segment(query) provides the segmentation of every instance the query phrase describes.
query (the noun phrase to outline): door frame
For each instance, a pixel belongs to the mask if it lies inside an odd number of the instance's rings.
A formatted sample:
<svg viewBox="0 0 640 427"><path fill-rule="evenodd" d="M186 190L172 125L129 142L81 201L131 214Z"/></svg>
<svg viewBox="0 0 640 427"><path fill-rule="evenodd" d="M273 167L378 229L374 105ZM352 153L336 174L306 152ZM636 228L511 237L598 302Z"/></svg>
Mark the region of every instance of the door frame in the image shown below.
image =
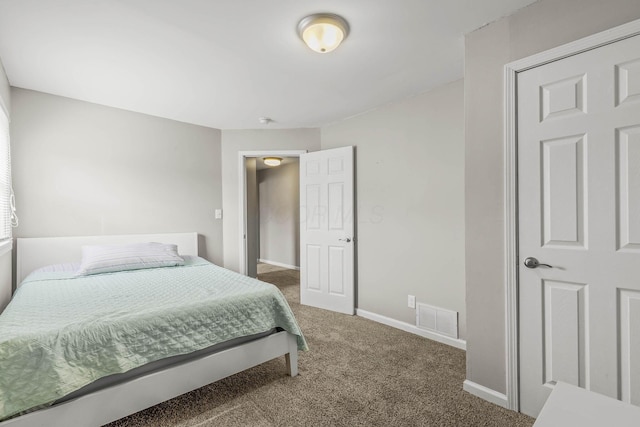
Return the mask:
<svg viewBox="0 0 640 427"><path fill-rule="evenodd" d="M518 251L518 182L517 159L517 74L530 69L634 36L640 35L640 20L635 20L617 27L589 36L505 65L504 70L504 214L505 221L504 232L505 289L506 317L506 403L508 409L519 411L519 353L518 270L519 266Z"/></svg>
<svg viewBox="0 0 640 427"><path fill-rule="evenodd" d="M247 246L245 237L247 228L246 175L246 158L258 158L271 156L280 157L297 157L308 152L308 150L261 150L257 151L242 151L238 152L239 188L239 267L239 274L247 275Z"/></svg>

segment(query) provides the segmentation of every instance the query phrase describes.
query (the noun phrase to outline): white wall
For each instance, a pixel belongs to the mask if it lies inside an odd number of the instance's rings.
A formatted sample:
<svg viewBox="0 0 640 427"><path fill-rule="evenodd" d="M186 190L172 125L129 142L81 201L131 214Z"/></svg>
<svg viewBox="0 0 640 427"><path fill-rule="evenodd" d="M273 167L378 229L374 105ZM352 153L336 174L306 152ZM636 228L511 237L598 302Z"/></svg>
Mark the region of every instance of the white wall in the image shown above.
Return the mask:
<svg viewBox="0 0 640 427"><path fill-rule="evenodd" d="M301 150L316 151L320 149L320 129L290 129L288 130L222 130L222 166L223 200L224 213L223 217L224 237L224 266L235 271L239 271L240 230L239 225L239 152L244 151L275 150Z"/></svg>
<svg viewBox="0 0 640 427"><path fill-rule="evenodd" d="M640 18L640 0L541 0L509 17L504 18L467 35L465 50L465 134L466 270L466 292L468 323L467 350L467 379L501 393L506 391L505 328L505 301L503 228L504 224L503 209L503 66L507 63L630 21Z"/></svg>
<svg viewBox="0 0 640 427"><path fill-rule="evenodd" d="M0 62L0 101L6 110L6 112L10 114L11 111L10 86L7 76L1 61Z"/></svg>
<svg viewBox="0 0 640 427"><path fill-rule="evenodd" d="M460 337L465 338L464 261L464 147L463 84L460 80L402 102L396 103L322 128L322 149L352 145L356 146L357 171L358 239L358 308L415 325L415 311L407 307L407 294L415 295L418 301L460 312Z"/></svg>
<svg viewBox="0 0 640 427"><path fill-rule="evenodd" d="M299 187L299 161L281 165L281 166L259 170L258 175L260 222L260 259L284 264L299 267L300 246L299 241L300 218Z"/></svg>
<svg viewBox="0 0 640 427"><path fill-rule="evenodd" d="M216 263L222 263L222 221L214 219L214 209L221 208L220 131L28 90L12 88L12 130L14 186L21 226L14 230L17 237L150 233L195 231L205 238L201 243L201 255Z"/></svg>

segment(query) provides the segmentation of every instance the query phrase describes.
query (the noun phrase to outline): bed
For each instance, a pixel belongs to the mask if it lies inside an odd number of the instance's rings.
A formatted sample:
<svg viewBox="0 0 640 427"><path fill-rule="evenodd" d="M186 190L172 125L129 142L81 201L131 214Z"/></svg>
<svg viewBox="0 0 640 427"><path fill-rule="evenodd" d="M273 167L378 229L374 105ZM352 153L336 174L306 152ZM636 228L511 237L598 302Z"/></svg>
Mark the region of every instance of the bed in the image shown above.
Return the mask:
<svg viewBox="0 0 640 427"><path fill-rule="evenodd" d="M10 417L1 423L0 427L65 426L73 425L99 426L267 361L285 355L288 375L297 376L297 351L306 348L306 342L282 294L273 286L224 269L197 257L198 239L196 232L176 234L17 239L17 281L20 285L11 303L0 317L0 419ZM82 245L142 244L146 242L175 245L184 262L180 265L76 276L77 265L69 266L68 261L80 259ZM69 309L75 317L70 321ZM40 268L54 264L55 268ZM61 342L73 344L64 347Z"/></svg>

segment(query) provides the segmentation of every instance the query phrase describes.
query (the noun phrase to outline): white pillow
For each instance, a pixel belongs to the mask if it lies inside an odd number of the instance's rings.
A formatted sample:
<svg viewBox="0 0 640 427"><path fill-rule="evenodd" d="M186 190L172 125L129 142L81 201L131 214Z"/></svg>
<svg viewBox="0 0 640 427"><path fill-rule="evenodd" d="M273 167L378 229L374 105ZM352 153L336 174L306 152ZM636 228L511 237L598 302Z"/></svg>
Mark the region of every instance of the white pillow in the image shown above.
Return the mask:
<svg viewBox="0 0 640 427"><path fill-rule="evenodd" d="M82 276L104 273L151 268L177 266L184 265L184 259L178 255L177 249L177 245L173 244L151 243L126 244L113 245L85 246L82 247L82 261L78 270L75 275Z"/></svg>

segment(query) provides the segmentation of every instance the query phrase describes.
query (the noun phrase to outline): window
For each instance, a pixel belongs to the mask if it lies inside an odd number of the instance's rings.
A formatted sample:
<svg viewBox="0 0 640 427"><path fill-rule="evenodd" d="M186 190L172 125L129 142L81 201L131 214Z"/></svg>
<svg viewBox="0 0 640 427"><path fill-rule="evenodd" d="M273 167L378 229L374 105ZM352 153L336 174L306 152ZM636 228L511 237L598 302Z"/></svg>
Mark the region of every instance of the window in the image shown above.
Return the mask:
<svg viewBox="0 0 640 427"><path fill-rule="evenodd" d="M10 241L12 235L11 231L12 225L17 225L17 218L15 214L11 184L10 138L9 127L9 120L0 102L0 244Z"/></svg>

